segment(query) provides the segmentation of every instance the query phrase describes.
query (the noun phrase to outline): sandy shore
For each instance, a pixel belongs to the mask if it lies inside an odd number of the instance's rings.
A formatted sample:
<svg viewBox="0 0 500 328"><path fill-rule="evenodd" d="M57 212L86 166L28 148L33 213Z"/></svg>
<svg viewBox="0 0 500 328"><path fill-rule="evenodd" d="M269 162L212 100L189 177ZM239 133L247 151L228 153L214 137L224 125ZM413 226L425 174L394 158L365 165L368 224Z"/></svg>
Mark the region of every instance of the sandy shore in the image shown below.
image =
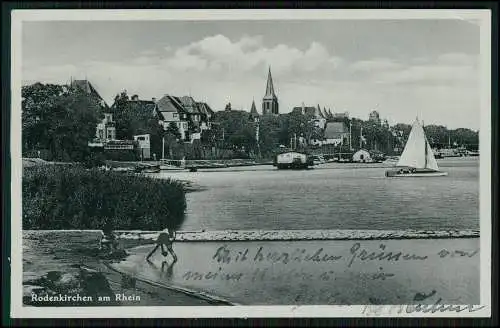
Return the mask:
<svg viewBox="0 0 500 328"><path fill-rule="evenodd" d="M118 272L108 267L113 260L99 258L97 247L97 232L68 231L39 232L31 231L23 233L23 297L25 305L36 306L55 306L54 302L32 302L32 294L34 293L40 296L49 295L73 295L77 293L84 295L92 294L94 298L100 296L111 296L110 302L99 302L98 306L114 306L118 305L133 306L174 306L178 305L199 306L221 304L217 301L184 292L180 290L165 288L153 282L148 282L134 279L125 273ZM121 299L116 301L116 295L134 296L134 300ZM94 291L82 287L86 281L93 281L89 286L100 290ZM126 248L134 246L125 242L121 244ZM57 306L71 306L71 303L62 303ZM123 283L127 281L133 281L132 284Z"/></svg>

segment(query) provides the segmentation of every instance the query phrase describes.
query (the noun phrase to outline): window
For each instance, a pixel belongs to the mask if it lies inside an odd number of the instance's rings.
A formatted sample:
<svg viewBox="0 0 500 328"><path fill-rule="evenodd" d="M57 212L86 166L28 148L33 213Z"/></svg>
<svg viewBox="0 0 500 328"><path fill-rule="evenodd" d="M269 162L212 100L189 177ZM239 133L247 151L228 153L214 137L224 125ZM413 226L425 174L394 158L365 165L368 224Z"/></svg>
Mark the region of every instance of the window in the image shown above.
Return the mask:
<svg viewBox="0 0 500 328"><path fill-rule="evenodd" d="M177 118L178 117L178 113L173 113L173 118Z"/></svg>
<svg viewBox="0 0 500 328"><path fill-rule="evenodd" d="M100 130L98 131L99 139L103 139L104 135L104 134L103 130Z"/></svg>
<svg viewBox="0 0 500 328"><path fill-rule="evenodd" d="M143 136L139 137L137 139L142 141L145 140L145 137Z"/></svg>

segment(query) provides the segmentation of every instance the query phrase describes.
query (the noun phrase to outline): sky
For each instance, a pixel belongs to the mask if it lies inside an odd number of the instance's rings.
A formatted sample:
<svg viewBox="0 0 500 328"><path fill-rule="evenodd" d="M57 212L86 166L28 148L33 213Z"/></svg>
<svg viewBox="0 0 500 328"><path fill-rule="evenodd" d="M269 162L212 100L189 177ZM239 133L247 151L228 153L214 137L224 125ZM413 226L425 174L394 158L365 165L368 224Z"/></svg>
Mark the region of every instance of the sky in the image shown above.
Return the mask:
<svg viewBox="0 0 500 328"><path fill-rule="evenodd" d="M265 92L268 70L270 66L281 113L290 112L294 106L321 106L336 112L349 112L351 117L367 119L370 112L375 109L391 124L400 123L411 124L417 115L426 124L438 124L453 128L480 129L479 56L480 50L479 25L463 20L420 20L281 20L185 21L39 21L24 22L22 28L22 84L41 83L67 83L72 79L88 79L108 104L112 104L115 95L125 89L129 95L138 94L140 99L160 98L165 94L180 96L190 95L198 101L205 101L215 110L223 110L228 101L236 109L249 110L254 99L258 110L262 113L261 102Z"/></svg>

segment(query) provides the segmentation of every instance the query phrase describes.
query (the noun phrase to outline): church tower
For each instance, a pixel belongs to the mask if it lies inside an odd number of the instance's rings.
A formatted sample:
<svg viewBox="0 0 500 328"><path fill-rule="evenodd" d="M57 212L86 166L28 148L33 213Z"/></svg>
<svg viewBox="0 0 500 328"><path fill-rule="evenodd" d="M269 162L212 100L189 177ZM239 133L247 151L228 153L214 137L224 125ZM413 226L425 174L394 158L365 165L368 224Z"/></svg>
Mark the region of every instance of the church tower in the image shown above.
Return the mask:
<svg viewBox="0 0 500 328"><path fill-rule="evenodd" d="M262 111L263 115L271 114L275 114L275 115L279 114L278 99L275 93L272 79L270 67L269 68L268 77L267 81L266 92L263 98L262 105Z"/></svg>

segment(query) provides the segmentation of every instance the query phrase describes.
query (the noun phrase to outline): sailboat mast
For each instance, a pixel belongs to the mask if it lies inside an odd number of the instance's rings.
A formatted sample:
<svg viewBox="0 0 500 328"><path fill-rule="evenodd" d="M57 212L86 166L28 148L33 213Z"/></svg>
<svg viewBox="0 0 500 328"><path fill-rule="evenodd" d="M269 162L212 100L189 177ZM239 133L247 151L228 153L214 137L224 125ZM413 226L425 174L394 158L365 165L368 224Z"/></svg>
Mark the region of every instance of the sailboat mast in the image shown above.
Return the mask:
<svg viewBox="0 0 500 328"><path fill-rule="evenodd" d="M424 133L424 141L425 157L425 166L423 167L427 168L428 163L427 162L428 152L427 141L428 143L425 133L424 127L424 123L422 120L422 129Z"/></svg>

